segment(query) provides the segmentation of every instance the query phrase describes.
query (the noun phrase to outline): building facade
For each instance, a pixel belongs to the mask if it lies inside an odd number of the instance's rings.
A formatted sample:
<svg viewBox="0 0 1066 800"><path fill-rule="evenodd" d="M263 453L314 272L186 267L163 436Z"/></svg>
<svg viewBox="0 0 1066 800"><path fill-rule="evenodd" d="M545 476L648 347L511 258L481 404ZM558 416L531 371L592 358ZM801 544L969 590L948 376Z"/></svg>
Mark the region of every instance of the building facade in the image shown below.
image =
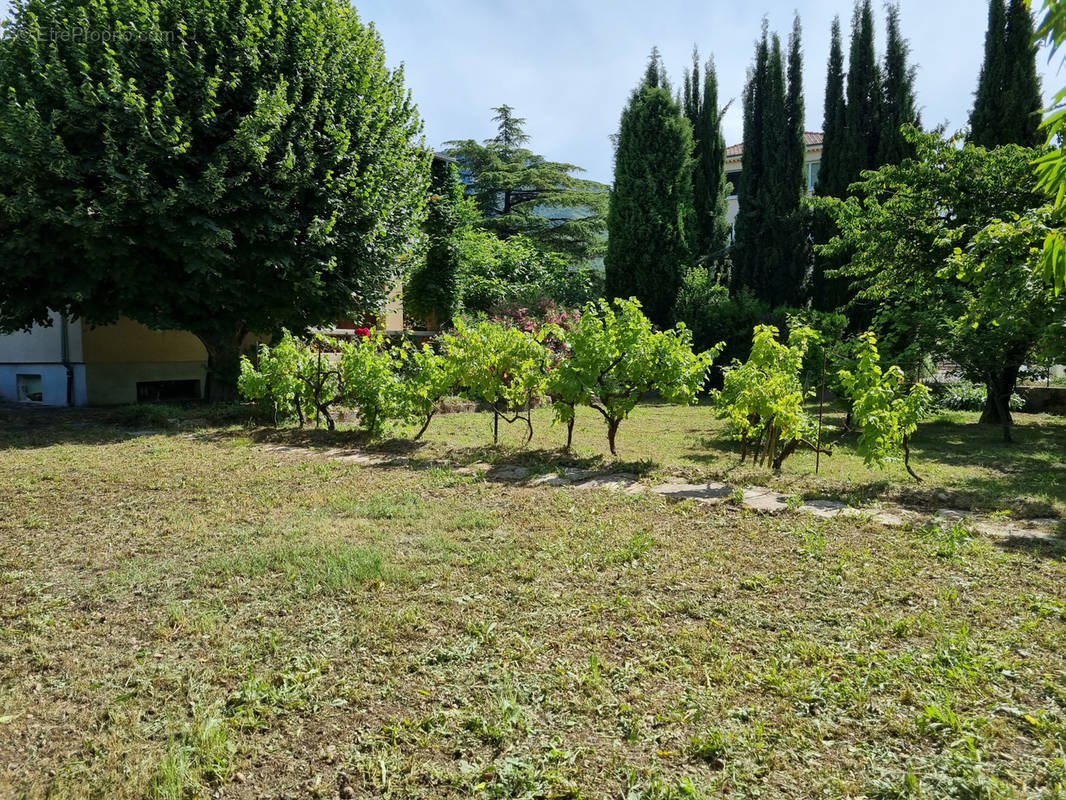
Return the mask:
<svg viewBox="0 0 1066 800"><path fill-rule="evenodd" d="M725 159L727 179L732 185L732 189L728 199L728 206L727 217L732 230L739 209L738 196L738 191L742 167L743 143L727 147ZM817 181L822 152L823 134L819 132L805 132L804 136L806 148L805 161L805 176L808 194L812 194Z"/></svg>

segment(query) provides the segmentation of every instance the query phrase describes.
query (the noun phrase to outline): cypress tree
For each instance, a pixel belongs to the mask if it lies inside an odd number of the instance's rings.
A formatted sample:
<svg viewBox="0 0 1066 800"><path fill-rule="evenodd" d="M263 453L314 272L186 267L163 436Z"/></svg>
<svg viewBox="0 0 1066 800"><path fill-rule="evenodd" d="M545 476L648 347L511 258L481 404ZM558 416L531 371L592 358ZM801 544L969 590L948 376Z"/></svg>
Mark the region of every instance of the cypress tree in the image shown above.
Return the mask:
<svg viewBox="0 0 1066 800"><path fill-rule="evenodd" d="M701 89L698 51L694 49L692 72L686 72L683 94L685 115L692 125L694 140L693 192L694 226L693 255L698 263L718 265L724 261L727 253L729 232L725 170L725 142L721 130L721 120L725 110L718 107L718 90L716 72L712 60L706 62Z"/></svg>
<svg viewBox="0 0 1066 800"><path fill-rule="evenodd" d="M743 145L742 168L737 189L738 210L734 225L733 262L732 281L734 290L745 287L754 288L760 264L762 238L764 231L763 223L770 210L765 207L764 146L766 91L769 51L767 24L764 18L762 35L756 46L754 59L743 94Z"/></svg>
<svg viewBox="0 0 1066 800"><path fill-rule="evenodd" d="M846 110L844 83L843 53L839 17L835 17L832 23L830 53L828 62L823 123L823 146L819 173L816 189L817 194L825 196L843 197L847 189L847 181L842 179L839 162L845 138Z"/></svg>
<svg viewBox="0 0 1066 800"><path fill-rule="evenodd" d="M901 132L901 126L908 124L921 127L920 117L916 110L914 91L915 69L907 63L909 44L901 37L898 5L888 5L886 12L886 32L887 40L883 74L884 78L881 111L881 128L878 146L878 166L899 163L914 153L914 147L905 140Z"/></svg>
<svg viewBox="0 0 1066 800"><path fill-rule="evenodd" d="M810 216L801 199L807 193L805 115L802 81L802 27L797 13L790 35L787 74L787 91L785 107L785 157L782 162L785 166L780 197L780 214L785 223L782 235L785 240L782 269L776 278L782 301L795 305L803 299L812 257L809 241L810 231Z"/></svg>
<svg viewBox="0 0 1066 800"><path fill-rule="evenodd" d="M614 183L608 214L609 239L605 261L607 293L609 297L638 297L651 321L664 328L672 322L671 311L685 270L690 263L693 220L692 196L693 142L691 126L671 94L657 50L653 50L642 84L633 91L622 115L616 141Z"/></svg>
<svg viewBox="0 0 1066 800"><path fill-rule="evenodd" d="M806 233L800 214L803 156L803 118L802 87L799 75L802 69L797 21L790 44L789 69L791 80L786 84L780 41L776 34L768 38L765 24L745 93L745 139L734 252L734 284L736 288L746 287L773 307L796 300L806 271L805 245Z"/></svg>
<svg viewBox="0 0 1066 800"><path fill-rule="evenodd" d="M1034 41L1033 20L1026 0L1011 0L1008 10L1004 52L1006 64L1006 70L1004 94L1009 103L1004 123L1005 129L1002 143L1015 143L1025 147L1040 147L1045 139L1040 130L1043 104L1040 79L1036 67L1037 48Z"/></svg>
<svg viewBox="0 0 1066 800"><path fill-rule="evenodd" d="M993 148L1001 143L1000 125L1005 116L1003 89L1006 82L1005 40L1006 36L1006 10L1004 0L991 0L989 5L988 20L984 46L984 59L979 76L974 105L969 118L970 130L969 143Z"/></svg>
<svg viewBox="0 0 1066 800"><path fill-rule="evenodd" d="M845 186L856 180L862 171L879 167L878 160L880 131L881 79L874 48L874 22L870 0L862 0L856 4L853 20L846 88L845 128L838 166L840 174L838 178Z"/></svg>
<svg viewBox="0 0 1066 800"><path fill-rule="evenodd" d="M984 59L979 77L974 106L970 115L970 143L990 148L1012 143L1035 148L1044 142L1039 130L1042 102L1040 83L1036 68L1036 49L1033 39L1033 21L1025 0L1011 0L1008 7L1003 0L990 0Z"/></svg>

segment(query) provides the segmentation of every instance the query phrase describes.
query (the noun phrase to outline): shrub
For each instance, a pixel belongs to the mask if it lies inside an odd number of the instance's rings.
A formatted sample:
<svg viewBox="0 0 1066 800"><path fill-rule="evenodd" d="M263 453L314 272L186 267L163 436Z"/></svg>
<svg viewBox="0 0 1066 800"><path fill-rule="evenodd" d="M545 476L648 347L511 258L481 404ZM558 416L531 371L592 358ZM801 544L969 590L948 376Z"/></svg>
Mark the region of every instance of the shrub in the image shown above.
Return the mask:
<svg viewBox="0 0 1066 800"><path fill-rule="evenodd" d="M752 332L756 324L766 320L770 312L769 306L745 288L731 294L727 287L721 284L713 273L704 267L696 267L686 272L674 308L674 318L683 322L691 330L694 348L698 351L712 348L717 342L724 342L722 353L727 361L747 359L750 350Z"/></svg>
<svg viewBox="0 0 1066 800"><path fill-rule="evenodd" d="M938 408L956 411L983 411L987 394L987 388L983 385L966 380L960 380L952 382L938 383L933 385L932 390L933 402ZM1024 405L1024 401L1018 393L1012 393L1009 400L1009 407L1011 411L1020 411Z"/></svg>
<svg viewBox="0 0 1066 800"><path fill-rule="evenodd" d="M750 357L743 363L736 361L726 371L723 389L714 395L719 408L719 416L728 419L741 445L741 461L751 450L754 463L771 463L775 470L780 469L784 460L801 444L816 450L821 448L808 440L817 432L814 421L802 406L809 393L802 384L800 374L805 356L811 343L817 336L815 330L801 325L790 332L787 345L777 341L778 329L773 326L758 325L754 330Z"/></svg>
<svg viewBox="0 0 1066 800"><path fill-rule="evenodd" d="M568 331L556 330L557 335L565 342L567 357L549 372L547 387L557 419L568 424L567 448L571 445L576 406L583 405L597 410L605 419L610 452L616 454L616 434L619 426L646 392L657 389L665 401L681 404L694 402L714 358L722 348L721 343L698 355L693 352L691 333L683 323L668 331L655 331L636 299L589 303Z"/></svg>
<svg viewBox="0 0 1066 800"><path fill-rule="evenodd" d="M380 435L389 419L404 420L411 416L407 393L399 376L399 367L404 358L403 352L390 350L381 331L369 332L355 341L340 343L319 335L309 342L298 339L285 330L277 345L260 345L256 365L247 358L242 358L238 389L246 399L267 403L273 409L276 425L280 420L297 419L302 427L313 415L317 426L322 418L330 431L336 429L331 409L339 404L358 406L361 424L373 435Z"/></svg>
<svg viewBox="0 0 1066 800"><path fill-rule="evenodd" d="M909 436L916 430L918 422L929 415L929 389L921 384L912 384L906 389L904 374L900 367L894 365L885 370L881 368L876 338L873 332L868 331L860 336L856 354L856 364L854 370L839 370L839 377L846 393L852 402L853 419L862 427L857 448L867 464L883 465L889 460L897 457L902 449L905 468L917 481L921 480L910 466Z"/></svg>
<svg viewBox="0 0 1066 800"><path fill-rule="evenodd" d="M442 337L442 345L453 372L454 384L464 390L471 398L488 403L494 411L493 442L498 443L498 425L501 418L509 424L522 419L528 426L528 441L532 439L533 431L530 412L533 400L543 392L550 352L542 343L540 333L533 334L497 321L484 320L472 323L457 318L454 330Z"/></svg>

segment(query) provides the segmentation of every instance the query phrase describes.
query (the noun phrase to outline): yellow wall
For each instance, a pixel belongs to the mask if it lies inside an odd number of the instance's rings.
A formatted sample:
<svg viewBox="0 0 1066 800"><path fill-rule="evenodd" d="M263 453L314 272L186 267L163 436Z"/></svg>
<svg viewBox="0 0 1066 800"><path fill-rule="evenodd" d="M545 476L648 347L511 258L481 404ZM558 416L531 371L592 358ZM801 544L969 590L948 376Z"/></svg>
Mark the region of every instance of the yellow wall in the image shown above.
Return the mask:
<svg viewBox="0 0 1066 800"><path fill-rule="evenodd" d="M123 318L113 325L83 329L83 356L86 364L128 363L137 362L207 362L207 353L200 341L193 334L183 331L154 331L139 323Z"/></svg>

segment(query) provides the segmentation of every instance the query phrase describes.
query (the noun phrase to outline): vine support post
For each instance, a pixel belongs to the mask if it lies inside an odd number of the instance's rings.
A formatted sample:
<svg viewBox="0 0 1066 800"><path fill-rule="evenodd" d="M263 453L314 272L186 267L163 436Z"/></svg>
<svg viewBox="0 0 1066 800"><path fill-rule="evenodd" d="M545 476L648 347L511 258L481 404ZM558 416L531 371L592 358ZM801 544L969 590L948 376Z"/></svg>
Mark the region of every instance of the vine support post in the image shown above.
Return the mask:
<svg viewBox="0 0 1066 800"><path fill-rule="evenodd" d="M820 466L821 442L823 423L826 363L827 355L823 346L823 356L819 402L818 422L816 448L816 468L815 470L816 476L819 472Z"/></svg>

